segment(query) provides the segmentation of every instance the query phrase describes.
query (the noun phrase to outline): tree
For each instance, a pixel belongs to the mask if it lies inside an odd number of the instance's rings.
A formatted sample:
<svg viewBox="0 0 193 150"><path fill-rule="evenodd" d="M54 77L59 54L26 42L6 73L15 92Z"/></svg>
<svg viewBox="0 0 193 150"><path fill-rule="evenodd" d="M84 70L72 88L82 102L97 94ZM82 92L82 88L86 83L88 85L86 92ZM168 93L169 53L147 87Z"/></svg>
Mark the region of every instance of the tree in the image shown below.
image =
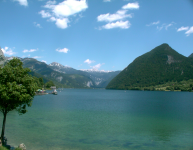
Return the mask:
<svg viewBox="0 0 193 150"><path fill-rule="evenodd" d="M29 75L30 69L28 68L23 68L22 65L23 64L19 59L15 58L11 60L2 68L0 68L0 110L3 114L3 122L1 136L1 140L4 145L3 140L5 132L5 128L6 118L7 113L13 110L17 110L19 114L23 114L27 113L26 106L30 107L32 105L32 101L36 91L37 87L36 83L34 82L34 78Z"/></svg>
<svg viewBox="0 0 193 150"><path fill-rule="evenodd" d="M52 81L48 81L46 84L46 88L50 88L51 86L55 86L53 82Z"/></svg>

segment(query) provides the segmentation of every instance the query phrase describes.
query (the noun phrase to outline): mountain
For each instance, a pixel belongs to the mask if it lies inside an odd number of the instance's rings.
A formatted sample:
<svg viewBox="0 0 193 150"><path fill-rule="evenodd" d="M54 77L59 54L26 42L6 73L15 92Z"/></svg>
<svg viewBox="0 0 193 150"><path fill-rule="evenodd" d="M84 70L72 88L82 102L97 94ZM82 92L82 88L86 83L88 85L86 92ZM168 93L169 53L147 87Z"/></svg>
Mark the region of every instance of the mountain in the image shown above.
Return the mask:
<svg viewBox="0 0 193 150"><path fill-rule="evenodd" d="M120 72L121 71L113 71L109 72L101 71L92 71L94 70L88 71L87 69L86 73L87 72L89 76L94 82L96 87L101 88L105 88L112 79L117 76Z"/></svg>
<svg viewBox="0 0 193 150"><path fill-rule="evenodd" d="M22 58L16 57L19 59L23 62L23 66L31 69L31 75L39 78L42 77L44 81L45 82L49 82L47 81L51 80L58 86L68 87L75 88L90 88L88 87L97 88L105 88L112 78L113 79L118 73L119 75L120 71L106 71L86 70L77 70L67 66L63 66L63 65L56 62L54 62L48 65L45 63L32 58ZM5 59L3 54L2 57L5 61L13 59L13 57L6 57Z"/></svg>
<svg viewBox="0 0 193 150"><path fill-rule="evenodd" d="M23 61L23 66L29 68L34 72L44 76L45 77L50 80L54 81L54 83L59 83L65 87L78 88L84 88L93 87L94 85L93 80L88 77L83 75L73 74L65 74L61 72L57 71L56 71L50 67L50 66L43 62L37 61L36 59L30 58L21 58L22 63Z"/></svg>
<svg viewBox="0 0 193 150"><path fill-rule="evenodd" d="M66 74L73 74L85 76L89 78L94 82L93 87L98 88L105 88L110 81L117 75L121 72L119 71L105 71L101 70L103 71L93 70L77 70L70 67L67 67L60 64L56 62L54 62L48 65L54 70L58 72L60 72Z"/></svg>
<svg viewBox="0 0 193 150"><path fill-rule="evenodd" d="M0 47L0 67L3 66L6 60L6 59L2 50L1 49Z"/></svg>
<svg viewBox="0 0 193 150"><path fill-rule="evenodd" d="M144 87L153 86L166 83L172 81L178 81L193 79L193 59L190 59L180 54L173 49L167 44L163 44L146 53L138 57L130 64L109 83L106 88L109 89L131 89L134 87Z"/></svg>
<svg viewBox="0 0 193 150"><path fill-rule="evenodd" d="M63 65L56 62L51 62L53 63L49 64L50 68L51 68L56 71L59 72L66 74L76 74L85 75L85 73L81 71L74 69L70 67L64 66Z"/></svg>
<svg viewBox="0 0 193 150"><path fill-rule="evenodd" d="M193 52L190 56L187 57L192 58L193 58Z"/></svg>

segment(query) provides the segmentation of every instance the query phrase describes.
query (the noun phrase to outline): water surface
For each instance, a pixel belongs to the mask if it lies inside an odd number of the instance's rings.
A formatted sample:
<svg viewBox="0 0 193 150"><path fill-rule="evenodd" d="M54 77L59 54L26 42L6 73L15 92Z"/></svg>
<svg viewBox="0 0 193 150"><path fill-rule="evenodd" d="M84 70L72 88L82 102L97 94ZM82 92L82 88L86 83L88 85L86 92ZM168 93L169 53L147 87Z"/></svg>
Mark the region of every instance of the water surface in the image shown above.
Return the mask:
<svg viewBox="0 0 193 150"><path fill-rule="evenodd" d="M185 92L170 92L148 91L131 91L115 90L93 89L65 89L56 95L35 96L32 107L28 108L28 112L26 114L19 116L17 112L13 111L8 114L7 118L5 135L9 141L7 143L17 147L20 143L24 143L29 150L47 150L51 149L58 150L104 150L153 149L171 149L175 150L182 149L193 149L193 93ZM0 126L2 123L2 114L0 114Z"/></svg>

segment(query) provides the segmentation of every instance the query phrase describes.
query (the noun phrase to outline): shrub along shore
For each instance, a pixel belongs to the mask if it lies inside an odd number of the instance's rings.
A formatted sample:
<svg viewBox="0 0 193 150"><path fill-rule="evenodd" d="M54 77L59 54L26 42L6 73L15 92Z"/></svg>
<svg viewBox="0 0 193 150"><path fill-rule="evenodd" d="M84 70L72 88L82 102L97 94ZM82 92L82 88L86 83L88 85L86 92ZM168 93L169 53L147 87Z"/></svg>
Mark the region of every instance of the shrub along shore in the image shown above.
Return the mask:
<svg viewBox="0 0 193 150"><path fill-rule="evenodd" d="M187 81L183 81L177 82L178 81L173 82L169 82L162 84L151 86L144 87L132 86L132 87L130 86L122 88L118 88L121 90L137 90L152 91L187 91L192 92L193 90L193 79L191 79Z"/></svg>

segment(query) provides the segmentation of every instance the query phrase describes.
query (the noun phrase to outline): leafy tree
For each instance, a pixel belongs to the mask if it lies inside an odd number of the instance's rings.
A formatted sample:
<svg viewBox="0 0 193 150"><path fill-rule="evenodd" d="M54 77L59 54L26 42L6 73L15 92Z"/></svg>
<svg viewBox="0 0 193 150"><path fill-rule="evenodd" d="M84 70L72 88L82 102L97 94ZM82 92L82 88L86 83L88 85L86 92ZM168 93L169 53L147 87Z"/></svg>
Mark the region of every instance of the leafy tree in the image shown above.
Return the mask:
<svg viewBox="0 0 193 150"><path fill-rule="evenodd" d="M45 84L46 88L50 88L51 86L55 86L53 82L54 81L49 81Z"/></svg>
<svg viewBox="0 0 193 150"><path fill-rule="evenodd" d="M22 63L19 59L15 58L10 61L2 68L0 68L0 110L3 114L3 122L1 136L2 144L4 142L3 139L5 132L6 117L7 113L13 110L17 110L19 114L23 114L27 112L26 107L26 106L30 107L37 88L37 84L34 82L34 78L29 75L28 72L30 72L30 69L22 67Z"/></svg>

